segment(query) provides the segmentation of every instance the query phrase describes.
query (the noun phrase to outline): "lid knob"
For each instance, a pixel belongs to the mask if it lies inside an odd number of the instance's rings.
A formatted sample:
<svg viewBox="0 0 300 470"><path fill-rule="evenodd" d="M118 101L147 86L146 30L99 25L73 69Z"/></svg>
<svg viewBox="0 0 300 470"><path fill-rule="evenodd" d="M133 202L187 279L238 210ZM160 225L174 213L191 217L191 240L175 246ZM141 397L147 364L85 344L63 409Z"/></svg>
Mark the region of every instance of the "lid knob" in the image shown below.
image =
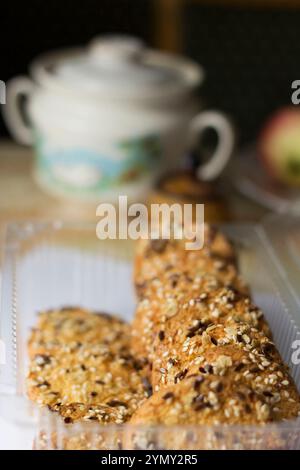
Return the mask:
<svg viewBox="0 0 300 470"><path fill-rule="evenodd" d="M137 38L126 36L108 36L104 38L97 38L92 41L89 47L89 55L92 60L93 61L109 67L122 63L127 62L127 63L138 62L141 57L144 47L143 41Z"/></svg>

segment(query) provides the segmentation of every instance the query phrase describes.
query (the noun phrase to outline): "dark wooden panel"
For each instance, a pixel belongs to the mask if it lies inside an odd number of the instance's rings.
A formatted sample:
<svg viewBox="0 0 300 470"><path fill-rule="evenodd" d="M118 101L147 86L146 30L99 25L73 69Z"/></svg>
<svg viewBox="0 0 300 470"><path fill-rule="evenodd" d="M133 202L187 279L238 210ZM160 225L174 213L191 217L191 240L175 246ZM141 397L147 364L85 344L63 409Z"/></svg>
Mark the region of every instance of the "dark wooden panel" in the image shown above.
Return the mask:
<svg viewBox="0 0 300 470"><path fill-rule="evenodd" d="M220 108L232 115L240 128L242 142L250 141L255 138L263 120L278 107L290 103L290 90L291 82L300 77L300 39L299 35L300 11L281 8L272 9L268 8L254 8L218 7L206 6L194 1L186 3L182 13L183 51L203 64L207 71L207 78L204 88L205 95L210 106Z"/></svg>

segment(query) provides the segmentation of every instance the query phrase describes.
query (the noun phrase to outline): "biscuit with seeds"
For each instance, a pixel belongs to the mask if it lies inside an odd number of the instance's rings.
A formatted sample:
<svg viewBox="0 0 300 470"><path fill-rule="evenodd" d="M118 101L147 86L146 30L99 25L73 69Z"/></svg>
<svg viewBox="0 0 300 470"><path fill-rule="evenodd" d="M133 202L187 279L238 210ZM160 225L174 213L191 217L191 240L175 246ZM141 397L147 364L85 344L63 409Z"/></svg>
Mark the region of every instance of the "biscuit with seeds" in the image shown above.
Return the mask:
<svg viewBox="0 0 300 470"><path fill-rule="evenodd" d="M258 425L275 423L279 421L296 418L300 415L300 405L299 396L294 385L278 387L276 383L272 385L272 392L263 392L260 386L254 381L249 381L243 374L237 381L235 375L230 373L223 375L212 372L208 374L199 373L198 369L195 365L181 382L168 386L153 394L136 412L130 420L131 430L125 437L124 448L135 449L154 449L158 448L173 449L212 449L229 448L233 447L232 432L238 448L258 448L261 441L261 433L259 427L252 428L246 427L231 430L223 425ZM280 438L280 429L276 428L270 430L270 439L264 435L262 447L280 448L286 440Z"/></svg>
<svg viewBox="0 0 300 470"><path fill-rule="evenodd" d="M177 330L174 324L163 334L159 335L152 372L152 384L155 391L169 384L176 384L185 378L194 366L198 366L198 372L206 376L212 373L222 375L231 374L236 381L243 380L256 382L257 389L266 394L281 391L294 393L295 387L286 367L283 363L273 342L261 332L245 323L236 323L232 320L224 323L209 323L201 320L196 323L191 321L190 325L180 325ZM174 333L169 334L169 330Z"/></svg>
<svg viewBox="0 0 300 470"><path fill-rule="evenodd" d="M82 403L71 403L73 404L61 406L59 412L64 421L63 425L59 420L54 420L51 411L48 411L49 423L44 412L43 425L47 430L40 431L34 441L33 448L36 450L93 450L121 449L121 430L114 425L119 419L120 410L116 407L110 407L106 405L86 405ZM73 423L81 424L84 420L84 426L75 427Z"/></svg>
<svg viewBox="0 0 300 470"><path fill-rule="evenodd" d="M29 398L41 405L48 405L51 410L60 412L61 408L66 405L80 404L92 406L105 405L119 410L119 417L118 422L123 422L130 416L140 403L147 396L139 370L139 367L133 357L128 355L128 351L121 350L119 354L111 352L107 345L100 344L91 346L80 345L73 348L66 347L60 352L56 351L55 355L47 354L37 354L31 361L27 382ZM98 415L88 413L83 419L98 419ZM111 417L107 416L108 422Z"/></svg>
<svg viewBox="0 0 300 470"><path fill-rule="evenodd" d="M298 394L294 387L290 389L290 401L285 395L288 386L283 386L279 390L274 384L273 393L277 390L280 396L276 400L272 400L271 392L265 395L255 381L249 381L242 375L237 382L234 375L229 373L222 375L212 373L207 375L198 372L196 365L185 378L176 384L170 385L153 394L136 412L131 419L129 423L150 425L157 424L171 425L184 424L203 424L216 425L224 423L229 424L257 424L283 420L298 417L300 410L300 403Z"/></svg>
<svg viewBox="0 0 300 470"><path fill-rule="evenodd" d="M185 250L185 240L140 240L137 245L137 250L135 260L135 273L134 280L139 301L133 322L132 339L132 348L136 355L140 358L151 363L153 351L153 341L156 334L160 329L160 322L164 320L164 317L174 315L185 299L199 298L203 294L224 286L233 289L240 294L249 295L249 289L238 273L235 261L233 246L224 235L209 226L205 226L205 246L199 250Z"/></svg>
<svg viewBox="0 0 300 470"><path fill-rule="evenodd" d="M37 338L34 332L30 342L31 352L31 360L27 382L28 397L40 405L47 405L51 410L59 413L69 423L78 420L97 420L101 422L110 422L121 423L127 420L145 398L149 396L149 385L140 374L141 365L130 352L129 327L120 320L104 315L95 315L87 311L74 312L69 310L61 312L56 311L42 314L38 327L40 331ZM65 416L66 409L70 414Z"/></svg>
<svg viewBox="0 0 300 470"><path fill-rule="evenodd" d="M199 256L197 252L189 252L191 253L181 266L177 262L173 264L167 264L161 272L153 272L153 276L140 283L136 282L135 285L139 300L150 296L153 289L152 284L157 288L164 289L168 294L172 294L178 290L184 293L194 292L200 289L212 289L218 286L223 286L230 287L241 293L248 295L249 291L248 287L239 274L235 265L221 260L216 260Z"/></svg>
<svg viewBox="0 0 300 470"><path fill-rule="evenodd" d="M182 285L173 290L160 286L160 281L153 282L151 295L145 297L138 303L132 329L132 347L139 358L145 357L151 362L156 355L155 350L160 341L156 338L160 335L173 336L179 328L192 328L192 322L196 325L198 321L208 324L224 323L233 321L237 322L242 321L263 331L267 336L271 337L271 333L260 309L255 306L248 297L231 288L221 287L215 287L217 283L205 276L199 283L195 283L196 288L185 291Z"/></svg>
<svg viewBox="0 0 300 470"><path fill-rule="evenodd" d="M130 420L132 427L131 432L126 435L124 441L124 448L133 449L154 449L158 448L173 449L208 449L235 448L259 448L261 440L261 432L259 427L230 429L221 425L258 425L277 422L278 420L296 418L300 412L299 397L294 389L291 395L291 401L282 394L280 401L272 404L270 395L263 395L254 381L248 381L243 377L237 382L232 374L227 374L223 376L216 374L203 375L198 373L196 366L185 379L174 385L170 385L153 394L137 411ZM265 448L267 442L271 449L282 446L279 429L275 428L270 434L270 440L265 436L262 444ZM232 442L232 433L234 433L235 442Z"/></svg>
<svg viewBox="0 0 300 470"><path fill-rule="evenodd" d="M186 239L172 239L168 240L162 239L139 240L137 244L134 268L134 277L136 284L141 284L150 279L163 273L168 266L175 266L180 269L189 266L202 259L211 259L217 261L224 261L227 263L236 264L236 259L233 246L227 238L221 232L210 226L205 225L204 234L204 245L201 249L193 250L186 250Z"/></svg>
<svg viewBox="0 0 300 470"><path fill-rule="evenodd" d="M29 356L33 356L39 354L47 353L61 350L61 346L74 345L82 343L91 344L96 344L100 342L110 344L112 348L118 349L123 343L127 344L130 337L130 326L117 317L101 312L92 312L89 310L78 307L64 307L62 308L43 311L38 314L37 325L32 330L28 343Z"/></svg>

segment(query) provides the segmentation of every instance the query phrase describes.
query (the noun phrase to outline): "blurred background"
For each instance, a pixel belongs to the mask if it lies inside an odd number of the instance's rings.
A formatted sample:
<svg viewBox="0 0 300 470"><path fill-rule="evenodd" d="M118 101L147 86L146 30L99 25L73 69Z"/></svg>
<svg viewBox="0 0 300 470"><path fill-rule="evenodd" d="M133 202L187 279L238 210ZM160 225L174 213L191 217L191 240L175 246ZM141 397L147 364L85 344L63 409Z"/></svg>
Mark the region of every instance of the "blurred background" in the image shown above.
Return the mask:
<svg viewBox="0 0 300 470"><path fill-rule="evenodd" d="M235 126L237 138L235 158L247 162L241 169L238 163L234 165L234 171L240 172L240 181L235 190L246 199L232 201L238 213L250 218L259 217L264 210L285 210L298 201L298 190L292 185L275 182L261 171L255 156L245 157L246 153L256 145L267 122L281 108L291 105L291 83L300 77L299 63L300 55L299 27L300 21L300 1L296 0L111 0L60 1L56 0L45 3L35 0L24 2L10 1L1 6L0 52L1 60L0 79L6 82L13 76L28 73L28 64L39 54L45 51L86 44L94 37L106 33L127 34L141 38L150 46L157 49L187 56L203 66L206 72L206 78L200 93L206 107L217 109L227 114ZM10 136L2 117L0 117L0 135L3 140ZM28 171L26 165L16 163L16 172ZM247 198L256 204L248 214ZM17 150L6 146L4 151L14 155ZM225 193L231 197L231 190L226 185ZM1 171L3 176L7 170L6 163ZM19 184L23 184L22 176L19 172ZM251 159L251 170L247 166ZM299 150L295 144L295 154Z"/></svg>
<svg viewBox="0 0 300 470"><path fill-rule="evenodd" d="M1 15L3 19L0 32L1 79L5 81L16 75L27 73L29 62L39 54L49 50L85 44L93 37L105 33L124 33L143 38L150 46L185 54L201 63L206 70L207 77L202 91L210 107L221 109L231 114L238 125L241 143L252 141L256 136L264 120L280 106L290 104L291 92L291 82L299 76L300 43L299 38L300 2L296 0L132 0L71 0L61 1L53 0L46 5L37 0L29 0L25 3L13 0L2 5ZM7 130L1 117L0 135L7 135Z"/></svg>

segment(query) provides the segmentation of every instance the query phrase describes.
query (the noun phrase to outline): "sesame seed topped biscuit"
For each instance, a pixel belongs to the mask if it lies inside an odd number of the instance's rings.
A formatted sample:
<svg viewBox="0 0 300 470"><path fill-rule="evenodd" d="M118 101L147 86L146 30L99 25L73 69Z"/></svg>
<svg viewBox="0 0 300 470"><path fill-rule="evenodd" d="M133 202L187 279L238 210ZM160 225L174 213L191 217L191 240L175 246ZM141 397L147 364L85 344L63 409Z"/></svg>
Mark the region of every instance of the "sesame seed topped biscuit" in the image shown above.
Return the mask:
<svg viewBox="0 0 300 470"><path fill-rule="evenodd" d="M39 332L33 331L30 341L31 360L27 382L29 398L41 405L47 405L51 411L57 412L65 418L65 422L70 423L78 419L120 423L127 420L143 400L149 396L149 388L140 373L141 365L132 355L129 344L129 326L118 319L107 315L98 315L88 311L72 310L43 313L39 319L38 328Z"/></svg>

